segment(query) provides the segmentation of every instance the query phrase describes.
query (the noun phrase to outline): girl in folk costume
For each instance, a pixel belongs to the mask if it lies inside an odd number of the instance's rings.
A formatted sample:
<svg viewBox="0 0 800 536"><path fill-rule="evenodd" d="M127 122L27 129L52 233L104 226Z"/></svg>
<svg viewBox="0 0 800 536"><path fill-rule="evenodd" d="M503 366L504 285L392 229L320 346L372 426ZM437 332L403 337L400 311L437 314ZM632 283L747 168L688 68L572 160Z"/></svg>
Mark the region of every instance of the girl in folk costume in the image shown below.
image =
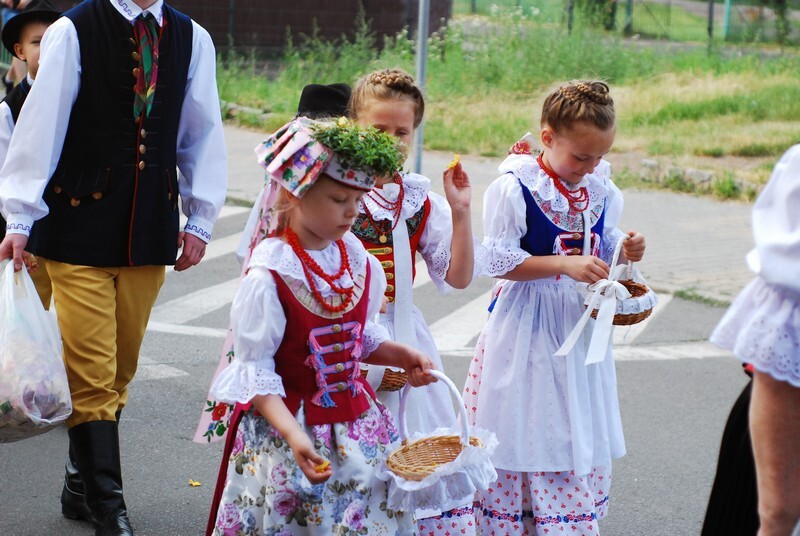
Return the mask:
<svg viewBox="0 0 800 536"><path fill-rule="evenodd" d="M756 247L747 256L749 267L758 275L740 293L713 332L710 341L733 352L737 358L752 365L753 371L752 391L749 407L749 424L757 490L759 536L787 535L800 533L800 496L797 492L800 482L800 397L800 216L796 208L800 200L800 144L789 149L775 166L770 180L754 205L752 220Z"/></svg>
<svg viewBox="0 0 800 536"><path fill-rule="evenodd" d="M419 386L435 380L428 373L432 362L415 349L391 341L385 329L369 321L381 307L385 281L379 262L367 254L358 240L348 232L358 212L359 200L374 184L374 175L394 172L401 162L401 154L392 138L373 129L360 129L346 123L319 123L298 118L278 131L256 150L272 182L265 211L267 237L255 247L230 310L235 356L214 381L210 392L219 400L235 405L207 532L215 534L287 535L292 534L410 534L410 516L386 510L386 484L376 478L376 471L398 437L392 419L358 371L361 360L404 368L412 385Z"/></svg>
<svg viewBox="0 0 800 536"><path fill-rule="evenodd" d="M468 176L458 163L444 173L445 198L430 191L430 180L420 175L399 172L378 178L375 188L364 196L353 231L368 250L380 260L387 277L387 309L379 316L379 322L388 329L394 340L419 348L431 357L437 369L444 370L433 339L420 310L413 304L412 285L416 274L415 257L418 251L426 263L432 281L441 292L453 287L464 288L473 280L475 250L471 228L470 202L471 190ZM424 103L422 94L411 76L399 69L375 71L360 79L353 88L350 106L350 117L357 123L371 126L397 137L407 148L423 117ZM427 434L440 427L454 427L456 418L448 388L442 382L409 392L405 413L409 429ZM419 523L419 532L425 535L443 529L474 528L471 501L442 505L441 511L417 512L418 518L436 517ZM399 391L379 391L378 397L396 416L399 404ZM385 371L384 367L369 367L367 378L377 390Z"/></svg>
<svg viewBox="0 0 800 536"><path fill-rule="evenodd" d="M485 272L503 280L489 319L479 338L467 379L464 399L473 423L495 433L500 443L493 457L499 480L476 498L480 504L479 523L484 534L542 534L566 532L587 535L598 534L598 520L606 515L612 460L625 454L617 395L615 370L610 344L599 363L585 365L591 334L584 334L564 357L555 355L584 312L584 300L576 288L576 282L592 283L608 278L613 249L624 233L616 228L622 212L622 195L610 178L610 167L603 157L611 148L615 134L615 112L607 84L595 81L577 81L562 85L545 99L541 120L542 153L534 155L525 139L517 143L499 169L503 174L491 184L484 197L484 245L489 251ZM631 231L622 251L628 260L637 261L643 257L645 243L643 235Z"/></svg>

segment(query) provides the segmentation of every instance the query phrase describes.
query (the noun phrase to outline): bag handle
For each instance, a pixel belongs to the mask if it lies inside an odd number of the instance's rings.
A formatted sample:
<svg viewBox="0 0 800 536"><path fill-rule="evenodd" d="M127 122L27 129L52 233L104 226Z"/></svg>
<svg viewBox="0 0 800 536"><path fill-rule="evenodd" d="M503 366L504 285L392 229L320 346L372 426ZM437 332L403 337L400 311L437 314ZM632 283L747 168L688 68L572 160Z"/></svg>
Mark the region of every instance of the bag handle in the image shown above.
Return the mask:
<svg viewBox="0 0 800 536"><path fill-rule="evenodd" d="M431 375L442 381L447 385L457 401L460 414L461 426L461 442L464 447L469 446L470 429L463 400L458 389L455 385L443 372L436 370L430 370ZM406 405L407 401L407 394L412 387L410 384L406 384L401 393L400 404L398 414L399 430L402 442L405 443L408 439L408 434L405 416Z"/></svg>
<svg viewBox="0 0 800 536"><path fill-rule="evenodd" d="M623 272L625 273L625 278L629 280L632 279L633 263L631 260L627 261L627 265L622 269L616 270L623 243L631 237L626 234L620 238L615 247L612 259L611 268L611 272L609 275L609 279L614 280L618 280Z"/></svg>

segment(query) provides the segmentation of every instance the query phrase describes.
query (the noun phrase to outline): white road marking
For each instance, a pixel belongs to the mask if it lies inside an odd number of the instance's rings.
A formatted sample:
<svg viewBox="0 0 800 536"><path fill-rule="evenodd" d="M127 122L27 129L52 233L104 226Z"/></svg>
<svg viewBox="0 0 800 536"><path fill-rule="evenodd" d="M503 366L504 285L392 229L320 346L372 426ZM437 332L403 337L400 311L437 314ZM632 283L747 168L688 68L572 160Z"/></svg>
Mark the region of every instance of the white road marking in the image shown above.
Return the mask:
<svg viewBox="0 0 800 536"><path fill-rule="evenodd" d="M158 380L186 376L190 375L187 372L164 364L158 363L147 357L140 356L137 371L135 376L132 382L141 381Z"/></svg>
<svg viewBox="0 0 800 536"><path fill-rule="evenodd" d="M203 316L229 304L232 300L239 283L239 277L193 292L154 307L150 318L151 322L166 324L184 324Z"/></svg>

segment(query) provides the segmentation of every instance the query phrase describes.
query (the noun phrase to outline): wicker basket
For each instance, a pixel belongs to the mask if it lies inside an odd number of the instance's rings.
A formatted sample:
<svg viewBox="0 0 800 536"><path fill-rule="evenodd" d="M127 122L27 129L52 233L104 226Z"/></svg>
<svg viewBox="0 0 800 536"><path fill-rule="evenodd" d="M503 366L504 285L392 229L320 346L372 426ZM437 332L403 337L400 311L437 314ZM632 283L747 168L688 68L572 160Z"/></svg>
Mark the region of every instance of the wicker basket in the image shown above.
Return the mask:
<svg viewBox="0 0 800 536"><path fill-rule="evenodd" d="M613 325L623 326L636 324L643 321L651 315L653 309L649 308L641 312L629 314L615 314L613 320ZM631 279L618 281L631 293L631 299L637 299L646 295L650 291L646 285L636 282ZM591 317L596 319L598 310L594 309L591 314Z"/></svg>
<svg viewBox="0 0 800 536"><path fill-rule="evenodd" d="M397 371L390 368L386 368L380 384L377 391L382 392L391 392L400 390L407 384L408 378L406 373L402 371ZM368 371L368 368L361 368L361 376L366 379Z"/></svg>
<svg viewBox="0 0 800 536"><path fill-rule="evenodd" d="M626 266L617 264L624 241L629 238L626 234L616 245L611 266L613 267L609 278L616 280L630 292L631 296L623 301L628 302L634 302L632 309L641 309L631 313L616 313L613 318L613 325L623 326L636 324L643 321L651 315L655 300L652 296L652 291L643 283L634 280L634 272L633 263L629 261ZM591 313L591 317L596 319L599 309L594 309ZM625 279L620 278L624 273Z"/></svg>
<svg viewBox="0 0 800 536"><path fill-rule="evenodd" d="M445 382L458 399L458 406L461 412L461 419L462 431L461 435L447 435L427 437L409 443L405 419L405 407L408 388L403 391L401 398L398 414L399 427L403 445L391 453L386 462L388 469L393 473L407 480L416 481L422 480L433 472L437 467L455 460L462 451L467 443L467 437L471 446L483 448L482 440L469 435L469 426L463 401L458 390L449 378L439 371L434 370L430 372L441 381Z"/></svg>

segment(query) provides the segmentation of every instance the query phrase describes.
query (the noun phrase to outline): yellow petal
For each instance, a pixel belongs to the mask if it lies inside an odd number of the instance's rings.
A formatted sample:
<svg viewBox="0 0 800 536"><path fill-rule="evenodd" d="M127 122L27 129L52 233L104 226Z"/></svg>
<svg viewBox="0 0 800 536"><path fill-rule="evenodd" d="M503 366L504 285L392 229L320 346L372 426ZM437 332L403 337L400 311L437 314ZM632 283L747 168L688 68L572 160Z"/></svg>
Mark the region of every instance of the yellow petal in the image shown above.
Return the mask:
<svg viewBox="0 0 800 536"><path fill-rule="evenodd" d="M201 486L201 484L200 482L189 479L189 485L192 487L197 487Z"/></svg>
<svg viewBox="0 0 800 536"><path fill-rule="evenodd" d="M453 160L451 161L447 167L448 170L453 168L457 166L460 161L460 154L454 154Z"/></svg>

